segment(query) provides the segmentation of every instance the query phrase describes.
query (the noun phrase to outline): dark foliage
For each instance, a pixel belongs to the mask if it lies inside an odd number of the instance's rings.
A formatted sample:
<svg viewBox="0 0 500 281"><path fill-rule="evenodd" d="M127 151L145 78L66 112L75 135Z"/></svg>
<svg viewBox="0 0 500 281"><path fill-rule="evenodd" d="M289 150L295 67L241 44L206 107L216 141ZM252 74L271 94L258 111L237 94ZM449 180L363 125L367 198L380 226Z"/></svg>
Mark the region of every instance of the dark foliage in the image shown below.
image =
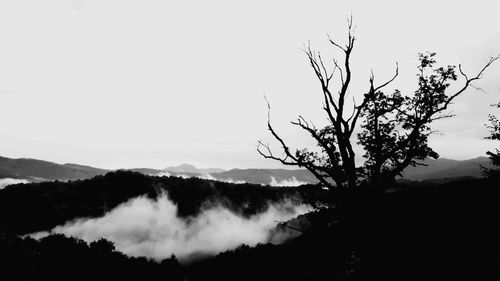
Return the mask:
<svg viewBox="0 0 500 281"><path fill-rule="evenodd" d="M101 216L107 211L131 198L141 195L152 197L156 195L150 178L135 173L121 172L109 173L105 176L98 176L92 179L67 182L47 182L28 184L21 184L9 186L0 191L0 228L5 228L16 234L23 234L50 229L71 219L82 217L92 217Z"/></svg>
<svg viewBox="0 0 500 281"><path fill-rule="evenodd" d="M492 168L483 167L483 174L488 177L498 179L500 179L500 150L496 148L495 152L489 151L486 153L489 156L491 163L496 167ZM490 135L485 139L495 140L500 141L500 120L496 116L489 114L489 123L487 127L490 131ZM500 103L496 104L493 104L494 107L500 108Z"/></svg>
<svg viewBox="0 0 500 281"><path fill-rule="evenodd" d="M441 185L428 185L424 187L402 186L396 192L381 194L369 189L355 193L336 194L349 206L341 209L327 209L313 214L315 227L311 227L299 238L280 246L260 245L255 248L243 247L222 254L194 265L189 272L189 280L392 280L498 280L500 276L500 234L496 224L500 217L500 206L497 201L500 193L494 181L470 179Z"/></svg>
<svg viewBox="0 0 500 281"><path fill-rule="evenodd" d="M23 239L0 233L0 271L2 275L2 280L154 280L158 278L165 280L184 280L184 269L174 257L165 260L161 263L153 262L144 258L136 258L128 257L115 250L112 243L103 239L89 244L77 239L58 235L52 235L37 241L30 238Z"/></svg>

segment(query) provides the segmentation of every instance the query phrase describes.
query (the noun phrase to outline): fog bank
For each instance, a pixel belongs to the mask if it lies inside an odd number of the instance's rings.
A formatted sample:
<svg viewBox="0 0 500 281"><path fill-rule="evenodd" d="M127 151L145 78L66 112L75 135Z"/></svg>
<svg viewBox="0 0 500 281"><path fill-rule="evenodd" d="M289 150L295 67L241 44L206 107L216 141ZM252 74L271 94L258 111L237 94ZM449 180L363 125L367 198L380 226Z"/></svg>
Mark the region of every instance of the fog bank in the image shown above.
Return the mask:
<svg viewBox="0 0 500 281"><path fill-rule="evenodd" d="M253 216L249 218L245 218L219 205L214 205L204 209L198 216L186 219L178 218L177 213L177 207L165 194L154 200L143 197L135 198L115 208L102 217L91 219L80 219L55 228L51 232L79 238L89 242L104 238L114 242L117 249L130 256L144 256L158 260L167 258L174 254L182 261L198 255L213 255L236 247L242 244L253 246L259 243L279 243L291 236L289 233L277 233L272 231L278 222L289 220L312 209L306 205L296 205L290 200L284 200L280 203L270 204L265 212ZM39 238L50 233L34 233L32 237Z"/></svg>
<svg viewBox="0 0 500 281"><path fill-rule="evenodd" d="M293 177L288 179L278 180L274 177L271 176L271 182L268 184L271 186L275 186L292 187L304 185L309 183L308 182L300 181L294 176Z"/></svg>

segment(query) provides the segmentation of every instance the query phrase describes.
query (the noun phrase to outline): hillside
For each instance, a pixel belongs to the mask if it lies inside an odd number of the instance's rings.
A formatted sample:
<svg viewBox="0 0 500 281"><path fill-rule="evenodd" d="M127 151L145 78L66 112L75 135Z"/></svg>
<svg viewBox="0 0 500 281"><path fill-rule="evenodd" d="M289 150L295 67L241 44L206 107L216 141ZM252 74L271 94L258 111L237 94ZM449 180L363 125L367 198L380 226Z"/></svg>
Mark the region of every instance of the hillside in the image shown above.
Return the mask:
<svg viewBox="0 0 500 281"><path fill-rule="evenodd" d="M59 180L61 181L90 178L99 175L106 174L107 170L86 166L74 164L58 164L51 162L40 160L26 158L14 159L3 157L0 156L0 178L25 179L31 181Z"/></svg>
<svg viewBox="0 0 500 281"><path fill-rule="evenodd" d="M481 164L483 166L490 167L490 160L486 157L478 157L473 159L463 160L463 161L440 158L436 160L432 159L429 159L424 162L425 166L408 167L403 174L403 178L410 180L421 180L438 179L449 178L472 177L478 178L482 176Z"/></svg>

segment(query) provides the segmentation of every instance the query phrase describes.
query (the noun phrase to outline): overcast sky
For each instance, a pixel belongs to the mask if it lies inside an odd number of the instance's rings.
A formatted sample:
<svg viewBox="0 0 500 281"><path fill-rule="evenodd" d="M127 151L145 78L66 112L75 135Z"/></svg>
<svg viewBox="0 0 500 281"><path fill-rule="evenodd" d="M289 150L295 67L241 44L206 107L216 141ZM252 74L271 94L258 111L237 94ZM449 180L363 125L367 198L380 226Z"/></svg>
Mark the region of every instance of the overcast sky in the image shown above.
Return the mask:
<svg viewBox="0 0 500 281"><path fill-rule="evenodd" d="M326 56L338 56L327 42L327 34L341 43L346 37L346 17L352 13L356 27L357 44L353 54L353 97L367 90L369 73L372 69L378 82L390 78L396 61L400 64L400 77L393 86L410 93L415 89L416 56L419 52L434 51L443 64L461 64L467 73L474 74L490 56L500 54L499 1L272 1L268 0L238 1L203 0L179 1L87 1L83 0L35 1L0 1L0 155L14 158L29 157L63 163L70 162L107 168L136 167L162 168L187 162L202 167L278 167L277 163L263 159L256 153L257 138L273 143L266 129L265 94L271 102L273 122L280 133L296 147L311 145L311 141L288 123L300 114L318 124L324 123L319 86L302 50L307 41ZM444 158L465 159L480 156L499 144L485 140L487 115L495 111L487 105L500 101L500 64L496 63L477 84L485 93L472 89L458 99L452 108L457 117L435 124L441 133L432 137L431 144Z"/></svg>

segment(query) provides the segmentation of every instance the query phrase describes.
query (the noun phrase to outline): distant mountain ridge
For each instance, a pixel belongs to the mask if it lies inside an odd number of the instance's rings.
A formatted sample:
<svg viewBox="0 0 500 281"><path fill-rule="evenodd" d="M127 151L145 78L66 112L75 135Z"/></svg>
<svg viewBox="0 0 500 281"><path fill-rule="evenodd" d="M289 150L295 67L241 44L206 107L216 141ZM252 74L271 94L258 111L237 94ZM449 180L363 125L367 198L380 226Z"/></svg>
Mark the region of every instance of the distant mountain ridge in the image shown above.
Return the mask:
<svg viewBox="0 0 500 281"><path fill-rule="evenodd" d="M492 167L489 158L485 157L478 157L473 159L463 160L453 160L445 158L438 158L437 160L431 159L424 161L427 166L421 166L409 167L403 171L403 178L410 180L424 180L448 178L473 177L475 178L482 177L482 170L481 166L488 167Z"/></svg>
<svg viewBox="0 0 500 281"><path fill-rule="evenodd" d="M294 181L303 184L307 183L314 184L319 182L314 176L314 175L307 170L303 169L288 170L284 169L233 169L223 172L209 174L214 178L220 180L230 180L238 182L239 181L260 184L269 184L274 181L278 184L285 181Z"/></svg>
<svg viewBox="0 0 500 281"><path fill-rule="evenodd" d="M205 174L218 173L226 171L226 170L219 168L214 168L200 169L190 164L183 164L178 166L166 167L163 171L175 173L179 173L200 174Z"/></svg>
<svg viewBox="0 0 500 281"><path fill-rule="evenodd" d="M163 173L163 170L154 169L148 168L131 168L133 169L128 169L128 170L140 173L147 175L155 176L160 174Z"/></svg>
<svg viewBox="0 0 500 281"><path fill-rule="evenodd" d="M31 181L62 180L62 181L71 180L91 178L95 176L107 173L109 170L102 169L76 164L58 164L51 162L40 160L27 158L13 159L0 156L0 178L25 179Z"/></svg>
<svg viewBox="0 0 500 281"><path fill-rule="evenodd" d="M148 175L159 176L167 175L186 177L197 177L222 181L237 182L244 182L268 185L287 185L314 184L319 181L308 171L304 169L289 170L283 169L235 169L227 170L216 168L200 169L190 164L184 164L179 166L169 167L162 170L145 168L126 169ZM91 178L98 175L106 174L109 170L75 164L59 164L41 160L25 158L13 159L0 156L0 179L5 179L5 184L14 180L26 180L32 182L60 180L65 181ZM482 177L482 166L491 167L488 157L478 157L467 160L456 160L441 158L436 160L430 159L424 161L425 166L408 167L403 174L403 179L415 181L471 177L475 178Z"/></svg>

